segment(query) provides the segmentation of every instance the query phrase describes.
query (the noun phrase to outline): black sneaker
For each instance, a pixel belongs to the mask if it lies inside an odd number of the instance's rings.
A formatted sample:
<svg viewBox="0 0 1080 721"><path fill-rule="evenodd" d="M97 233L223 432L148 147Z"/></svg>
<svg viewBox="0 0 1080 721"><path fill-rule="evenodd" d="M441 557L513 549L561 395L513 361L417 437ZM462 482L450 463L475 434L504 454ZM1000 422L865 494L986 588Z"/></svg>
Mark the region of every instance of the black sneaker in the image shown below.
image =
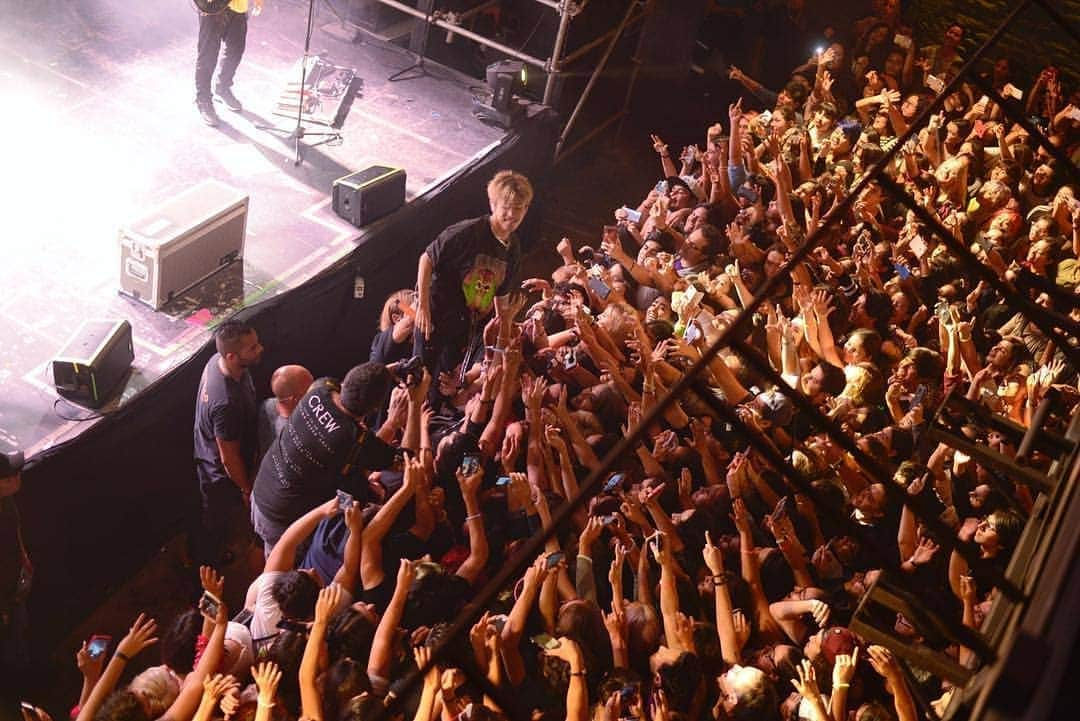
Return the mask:
<svg viewBox="0 0 1080 721"><path fill-rule="evenodd" d="M210 127L217 127L219 124L219 119L211 101L201 101L197 100L196 105L199 113L204 123Z"/></svg>
<svg viewBox="0 0 1080 721"><path fill-rule="evenodd" d="M243 108L241 103L232 92L231 89L225 88L221 88L215 91L216 96L226 105L226 107L235 112L241 112Z"/></svg>

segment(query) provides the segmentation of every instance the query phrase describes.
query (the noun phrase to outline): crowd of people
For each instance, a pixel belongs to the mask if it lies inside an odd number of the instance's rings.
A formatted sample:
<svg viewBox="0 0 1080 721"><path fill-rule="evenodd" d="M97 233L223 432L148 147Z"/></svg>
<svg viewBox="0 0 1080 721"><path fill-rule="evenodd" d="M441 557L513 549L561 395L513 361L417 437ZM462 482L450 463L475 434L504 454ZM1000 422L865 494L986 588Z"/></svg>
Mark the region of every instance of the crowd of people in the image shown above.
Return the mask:
<svg viewBox="0 0 1080 721"><path fill-rule="evenodd" d="M559 242L560 265L546 278L521 279L518 230L534 194L527 177L503 170L487 186L491 214L451 225L420 255L416 286L387 297L368 360L336 380L290 365L274 373L273 396L260 407L249 370L263 352L254 328L236 321L222 325L199 389L195 449L203 498L202 600L166 626L141 615L110 657L84 646L77 656L85 681L76 721L245 718L365 721L374 718L437 719L694 719L918 719L927 700L943 711L954 688L847 628L864 594L882 580L915 590L927 611L977 630L996 595L993 580L1008 562L1033 504L1033 490L947 445L927 442L922 432L951 392L1025 428L1048 393L1063 398L1049 422L1062 424L1077 405L1077 369L1069 363L1080 281L1080 206L1064 167L972 83L960 83L937 112L883 169L952 234L948 243L873 180L838 208L961 67L964 27L951 25L940 45L921 45L888 2L877 15L838 33L776 90L732 67L730 77L748 91L696 144L675 155L659 135L651 138L660 182L634 207L620 207L593 242ZM1080 102L1053 67L1026 84L1000 59L986 79L1072 160L1080 147ZM265 567L247 591L243 609L226 609L222 579L211 566L228 562L223 533L248 518L265 551ZM769 362L768 370L727 347L704 368L699 386L638 428L768 280L775 290L737 337ZM488 580L515 563L523 569L413 688L401 681L427 665L450 625ZM1020 312L961 259L958 242L1003 280L1028 279L1029 294L1061 338ZM582 492L585 479L624 438L639 438L604 474L533 559L518 552ZM923 634L915 620L896 614L892 633L973 666L974 650ZM891 477L874 475L788 396L800 393ZM1017 441L1002 430L967 422L966 439L1011 458ZM126 663L155 643L162 662L119 685ZM789 263L793 252L813 233L820 239L807 262ZM971 566L952 546L972 541L980 563ZM796 470L798 484L771 460L779 457ZM737 423L716 411L717 402L735 411Z"/></svg>

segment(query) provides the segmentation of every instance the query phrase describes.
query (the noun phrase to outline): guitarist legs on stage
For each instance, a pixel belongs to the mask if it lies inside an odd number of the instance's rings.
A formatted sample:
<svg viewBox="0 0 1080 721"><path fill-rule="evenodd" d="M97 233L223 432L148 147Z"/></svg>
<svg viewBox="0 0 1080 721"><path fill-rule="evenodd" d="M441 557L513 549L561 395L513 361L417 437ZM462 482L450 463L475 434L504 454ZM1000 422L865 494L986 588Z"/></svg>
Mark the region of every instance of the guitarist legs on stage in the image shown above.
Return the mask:
<svg viewBox="0 0 1080 721"><path fill-rule="evenodd" d="M262 9L262 0L230 0L196 0L199 16L198 54L196 64L196 106L203 120L208 126L215 127L220 123L212 102L211 83L222 46L224 50L213 93L231 110L239 112L243 108L231 89L233 79L244 51L246 41L248 4L252 6L254 15Z"/></svg>

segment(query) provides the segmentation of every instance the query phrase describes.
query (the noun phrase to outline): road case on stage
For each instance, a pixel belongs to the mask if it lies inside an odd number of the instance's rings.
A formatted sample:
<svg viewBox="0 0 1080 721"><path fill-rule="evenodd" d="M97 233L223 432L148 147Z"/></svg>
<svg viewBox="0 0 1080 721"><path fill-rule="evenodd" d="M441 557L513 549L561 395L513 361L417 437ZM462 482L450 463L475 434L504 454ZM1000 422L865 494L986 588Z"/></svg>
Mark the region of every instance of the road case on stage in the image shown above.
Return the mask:
<svg viewBox="0 0 1080 721"><path fill-rule="evenodd" d="M120 277L120 292L159 310L175 296L243 257L249 196L217 180L207 180L166 201L120 231L121 258Z"/></svg>

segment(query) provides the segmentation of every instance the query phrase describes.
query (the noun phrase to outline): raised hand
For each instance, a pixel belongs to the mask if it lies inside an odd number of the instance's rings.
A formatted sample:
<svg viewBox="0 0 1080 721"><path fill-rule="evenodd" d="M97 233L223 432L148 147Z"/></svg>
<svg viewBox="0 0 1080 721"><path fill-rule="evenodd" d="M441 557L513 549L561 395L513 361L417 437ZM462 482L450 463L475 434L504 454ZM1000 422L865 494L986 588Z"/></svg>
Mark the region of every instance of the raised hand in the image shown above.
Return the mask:
<svg viewBox="0 0 1080 721"><path fill-rule="evenodd" d="M478 464L476 470L468 476L464 475L459 468L456 472L456 477L460 488L464 496L474 496L479 492L484 476L484 468L483 464Z"/></svg>
<svg viewBox="0 0 1080 721"><path fill-rule="evenodd" d="M363 532L363 516L361 508L357 502L353 500L344 510L344 517L347 527L351 534L358 534Z"/></svg>
<svg viewBox="0 0 1080 721"><path fill-rule="evenodd" d="M960 576L960 598L964 604L974 606L977 602L978 595L977 592L977 586L973 577L967 573Z"/></svg>
<svg viewBox="0 0 1080 721"><path fill-rule="evenodd" d="M400 562L397 578L397 587L411 588L412 584L415 579L417 562L402 558Z"/></svg>
<svg viewBox="0 0 1080 721"><path fill-rule="evenodd" d="M677 637L677 644L684 650L691 653L696 653L696 646L693 635L694 627L694 619L681 612L677 612L674 627L674 631Z"/></svg>
<svg viewBox="0 0 1080 721"><path fill-rule="evenodd" d="M416 319L415 317L416 328L423 334L424 338L430 340L431 334L433 330L433 324L431 316L431 311L429 306L421 301L417 303L416 308Z"/></svg>
<svg viewBox="0 0 1080 721"><path fill-rule="evenodd" d="M413 647L413 654L415 663L418 669L422 670L430 663L431 655L431 649L423 645L417 645ZM438 686L439 674L438 666L433 664L427 670L425 674L424 681L425 685L433 688Z"/></svg>
<svg viewBox="0 0 1080 721"><path fill-rule="evenodd" d="M925 537L920 540L918 545L909 560L914 566L923 565L930 562L939 549L938 544L928 537Z"/></svg>
<svg viewBox="0 0 1080 721"><path fill-rule="evenodd" d="M314 623L324 625L328 623L330 618L340 601L341 597L342 589L340 585L336 583L331 583L320 590L315 607L314 619Z"/></svg>
<svg viewBox="0 0 1080 721"><path fill-rule="evenodd" d="M579 536L579 553L588 556L591 548L597 540L602 532L603 526L599 517L595 516L589 516L587 521Z"/></svg>
<svg viewBox="0 0 1080 721"><path fill-rule="evenodd" d="M668 154L668 145L658 136L654 134L650 134L650 138L652 142L653 148L656 153L662 156Z"/></svg>
<svg viewBox="0 0 1080 721"><path fill-rule="evenodd" d="M95 657L92 657L89 652L87 642L84 641L76 655L76 661L78 669L85 678L96 681L100 676L103 669L106 654L102 653Z"/></svg>
<svg viewBox="0 0 1080 721"><path fill-rule="evenodd" d="M610 613L603 614L604 623L610 638L620 640L625 644L627 637L627 624L625 614L617 607Z"/></svg>
<svg viewBox="0 0 1080 721"><path fill-rule="evenodd" d="M744 648L749 639L752 630L751 625L745 613L739 609L735 609L732 613L732 620L736 638L736 643L740 649Z"/></svg>
<svg viewBox="0 0 1080 721"><path fill-rule="evenodd" d="M743 115L742 108L742 99L741 97L734 103L729 105L728 115L733 129L738 127L738 124Z"/></svg>
<svg viewBox="0 0 1080 721"><path fill-rule="evenodd" d="M652 721L670 721L671 718L670 711L665 692L659 688L654 691L652 709Z"/></svg>
<svg viewBox="0 0 1080 721"><path fill-rule="evenodd" d="M895 679L902 679L902 671L898 662L891 652L887 648L877 645L872 645L867 648L868 659L871 665L877 673L886 679L891 681Z"/></svg>
<svg viewBox="0 0 1080 721"><path fill-rule="evenodd" d="M854 676L856 671L859 653L859 649L857 645L851 654L838 654L835 659L832 675L834 689L841 684L849 684Z"/></svg>
<svg viewBox="0 0 1080 721"><path fill-rule="evenodd" d="M614 555L609 570L608 578L609 582L612 587L621 586L623 569L627 553L627 547L620 542L615 544L613 549Z"/></svg>
<svg viewBox="0 0 1080 721"><path fill-rule="evenodd" d="M733 520L737 530L741 537L750 537L752 534L752 522L748 511L744 502L741 498L736 497L733 502Z"/></svg>
<svg viewBox="0 0 1080 721"><path fill-rule="evenodd" d="M831 613L831 607L826 603L816 599L809 600L810 612L819 628L825 628Z"/></svg>
<svg viewBox="0 0 1080 721"><path fill-rule="evenodd" d="M803 659L801 663L796 669L798 674L798 678L792 680L792 684L798 693L805 698L816 698L821 694L817 683L816 674L813 666L809 660Z"/></svg>
<svg viewBox="0 0 1080 721"><path fill-rule="evenodd" d="M567 446L565 441L561 435L561 430L558 426L550 425L546 425L544 432L544 437L549 447L560 453L567 453Z"/></svg>
<svg viewBox="0 0 1080 721"><path fill-rule="evenodd" d="M490 612L485 611L474 625L470 629L469 638L478 666L485 668L489 660L487 650L487 642L488 624L490 617Z"/></svg>
<svg viewBox="0 0 1080 721"><path fill-rule="evenodd" d="M224 577L217 573L216 570L209 566L200 566L199 573L201 585L204 590L214 595L219 599L223 598L224 594Z"/></svg>
<svg viewBox="0 0 1080 721"><path fill-rule="evenodd" d="M144 649L158 641L156 636L157 628L155 620L140 613L127 634L117 645L116 653L132 658Z"/></svg>
<svg viewBox="0 0 1080 721"><path fill-rule="evenodd" d="M623 501L620 505L620 510L627 519L642 529L648 529L650 526L640 503L631 493L624 493L622 496Z"/></svg>
<svg viewBox="0 0 1080 721"><path fill-rule="evenodd" d="M281 678L281 671L277 664L271 661L267 661L252 667L252 675L258 689L258 705L273 706L276 695L276 691Z"/></svg>
<svg viewBox="0 0 1080 721"><path fill-rule="evenodd" d="M722 552L712 543L711 534L707 529L706 534L706 542L703 548L703 559L711 574L715 576L722 574L724 571L724 562Z"/></svg>
<svg viewBox="0 0 1080 721"><path fill-rule="evenodd" d="M233 676L225 674L215 674L204 679L203 684L204 689L203 696L203 702L206 703L216 704L218 700L232 691L239 689L239 683Z"/></svg>

